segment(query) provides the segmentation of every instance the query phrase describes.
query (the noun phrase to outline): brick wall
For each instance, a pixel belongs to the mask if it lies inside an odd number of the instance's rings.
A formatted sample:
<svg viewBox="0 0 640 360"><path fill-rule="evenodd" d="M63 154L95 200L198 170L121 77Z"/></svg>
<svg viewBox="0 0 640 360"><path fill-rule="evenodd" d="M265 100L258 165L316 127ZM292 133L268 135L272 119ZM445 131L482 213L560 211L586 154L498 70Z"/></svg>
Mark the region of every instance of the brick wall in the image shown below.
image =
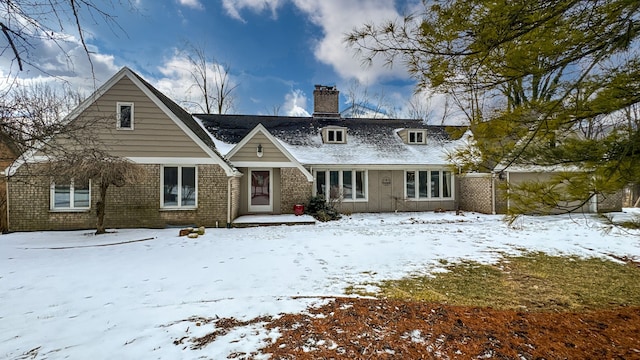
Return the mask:
<svg viewBox="0 0 640 360"><path fill-rule="evenodd" d="M154 228L176 225L201 225L209 227L218 226L226 226L227 210L227 176L219 165L198 165L198 208L194 210L160 210L160 165L141 165L148 171L144 183L129 185L119 188L110 186L107 192L105 222L107 228L149 227ZM96 228L95 205L98 200L98 185L92 182L91 195L91 209L87 211L73 212L50 212L50 177L33 175L37 166L32 165L29 170L24 165L9 181L9 230L14 231L85 229Z"/></svg>
<svg viewBox="0 0 640 360"><path fill-rule="evenodd" d="M309 199L312 195L312 190L313 184L307 180L306 176L297 168L281 168L281 213L293 213L293 207L297 204L307 204Z"/></svg>
<svg viewBox="0 0 640 360"><path fill-rule="evenodd" d="M459 205L460 209L464 211L470 211L488 214L492 214L492 183L493 179L491 174L466 174L468 175L459 176L459 189L458 187Z"/></svg>
<svg viewBox="0 0 640 360"><path fill-rule="evenodd" d="M598 205L597 212L606 212L621 211L623 206L624 189L612 194L600 195L598 197Z"/></svg>
<svg viewBox="0 0 640 360"><path fill-rule="evenodd" d="M241 177L235 177L231 180L232 194L231 203L232 207L231 212L231 222L239 216L241 196L240 195Z"/></svg>

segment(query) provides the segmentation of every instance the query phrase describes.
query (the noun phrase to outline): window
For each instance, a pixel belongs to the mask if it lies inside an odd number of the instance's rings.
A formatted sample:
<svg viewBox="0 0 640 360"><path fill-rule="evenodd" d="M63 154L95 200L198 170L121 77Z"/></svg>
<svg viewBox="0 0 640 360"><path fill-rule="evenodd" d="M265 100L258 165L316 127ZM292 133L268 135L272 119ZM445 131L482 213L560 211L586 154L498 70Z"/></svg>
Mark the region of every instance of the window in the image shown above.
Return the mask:
<svg viewBox="0 0 640 360"><path fill-rule="evenodd" d="M426 143L425 139L426 139L424 130L409 130L408 133L408 144L424 144Z"/></svg>
<svg viewBox="0 0 640 360"><path fill-rule="evenodd" d="M366 171L356 170L329 170L325 171L315 171L315 194L319 196L324 196L326 200L333 199L340 199L344 201L366 201L367 197L366 182Z"/></svg>
<svg viewBox="0 0 640 360"><path fill-rule="evenodd" d="M162 170L161 187L162 185L162 207L184 208L195 208L197 204L197 172L195 167L177 166L164 166Z"/></svg>
<svg viewBox="0 0 640 360"><path fill-rule="evenodd" d="M327 128L326 133L325 143L346 143L346 130L344 129L328 129Z"/></svg>
<svg viewBox="0 0 640 360"><path fill-rule="evenodd" d="M405 195L407 199L414 200L443 199L447 199L453 197L452 184L452 173L449 171L441 171L433 170L431 171L406 171L405 180Z"/></svg>
<svg viewBox="0 0 640 360"><path fill-rule="evenodd" d="M86 210L90 208L90 185L89 180L83 181L76 181L72 180L61 180L57 182L52 182L51 187L51 210Z"/></svg>
<svg viewBox="0 0 640 360"><path fill-rule="evenodd" d="M117 102L117 129L124 129L133 130L134 114L134 103L129 103Z"/></svg>

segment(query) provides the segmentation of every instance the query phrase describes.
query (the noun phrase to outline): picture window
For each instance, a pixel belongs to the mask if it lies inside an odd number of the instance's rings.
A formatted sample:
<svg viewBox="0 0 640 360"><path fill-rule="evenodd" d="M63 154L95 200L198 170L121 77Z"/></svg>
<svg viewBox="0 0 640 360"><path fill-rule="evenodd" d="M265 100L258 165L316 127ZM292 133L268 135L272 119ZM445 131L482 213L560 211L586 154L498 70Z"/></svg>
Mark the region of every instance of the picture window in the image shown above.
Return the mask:
<svg viewBox="0 0 640 360"><path fill-rule="evenodd" d="M197 204L197 172L195 167L179 166L164 166L162 172L161 178L162 188L162 207L167 208L183 208L181 207L194 208Z"/></svg>

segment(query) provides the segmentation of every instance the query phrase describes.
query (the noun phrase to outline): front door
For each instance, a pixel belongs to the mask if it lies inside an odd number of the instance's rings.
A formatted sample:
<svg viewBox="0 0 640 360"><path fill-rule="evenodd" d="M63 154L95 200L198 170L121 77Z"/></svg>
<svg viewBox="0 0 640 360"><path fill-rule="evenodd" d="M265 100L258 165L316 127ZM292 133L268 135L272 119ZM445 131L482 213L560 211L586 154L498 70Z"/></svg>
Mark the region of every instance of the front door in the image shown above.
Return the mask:
<svg viewBox="0 0 640 360"><path fill-rule="evenodd" d="M385 170L379 172L380 179L379 180L379 190L378 194L380 203L379 204L379 212L390 212L396 210L395 200L393 196L393 172Z"/></svg>
<svg viewBox="0 0 640 360"><path fill-rule="evenodd" d="M250 170L249 191L249 212L273 212L272 189L272 170L257 170Z"/></svg>

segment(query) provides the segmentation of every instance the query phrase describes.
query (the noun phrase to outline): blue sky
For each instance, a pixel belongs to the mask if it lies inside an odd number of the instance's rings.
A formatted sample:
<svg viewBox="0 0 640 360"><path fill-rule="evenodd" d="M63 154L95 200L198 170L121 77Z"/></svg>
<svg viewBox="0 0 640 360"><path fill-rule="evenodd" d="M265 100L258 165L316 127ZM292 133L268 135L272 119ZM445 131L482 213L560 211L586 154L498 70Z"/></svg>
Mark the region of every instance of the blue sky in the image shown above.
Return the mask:
<svg viewBox="0 0 640 360"><path fill-rule="evenodd" d="M407 103L413 96L414 84L400 62L391 68L375 64L365 68L343 40L346 33L367 22L379 22L400 17L404 13L419 9L420 0L245 0L132 0L135 10L121 5L115 0L113 4L101 7L115 16L117 26L107 24L84 13L82 18L91 51L98 86L125 65L130 67L176 101L191 100L196 101L185 57L181 52L188 43L205 49L207 56L230 67L230 81L238 87L234 90L235 107L231 112L245 114L272 114L276 108L280 115L296 115L313 112L312 93L314 84L336 85L341 92L341 109L346 108L348 92L367 92L372 99L383 98L386 107L394 108L396 116L407 116ZM93 90L89 67L75 33L71 32L64 51L74 60L72 66L46 46L33 50L32 57L49 70L49 74L42 74L32 68L17 74L19 78L53 82L63 79L85 93ZM438 100L427 104L438 118ZM0 74L8 62L4 55L0 61ZM62 32L75 28L69 23ZM426 99L426 95L420 94L419 99ZM50 75L59 75L54 81Z"/></svg>

